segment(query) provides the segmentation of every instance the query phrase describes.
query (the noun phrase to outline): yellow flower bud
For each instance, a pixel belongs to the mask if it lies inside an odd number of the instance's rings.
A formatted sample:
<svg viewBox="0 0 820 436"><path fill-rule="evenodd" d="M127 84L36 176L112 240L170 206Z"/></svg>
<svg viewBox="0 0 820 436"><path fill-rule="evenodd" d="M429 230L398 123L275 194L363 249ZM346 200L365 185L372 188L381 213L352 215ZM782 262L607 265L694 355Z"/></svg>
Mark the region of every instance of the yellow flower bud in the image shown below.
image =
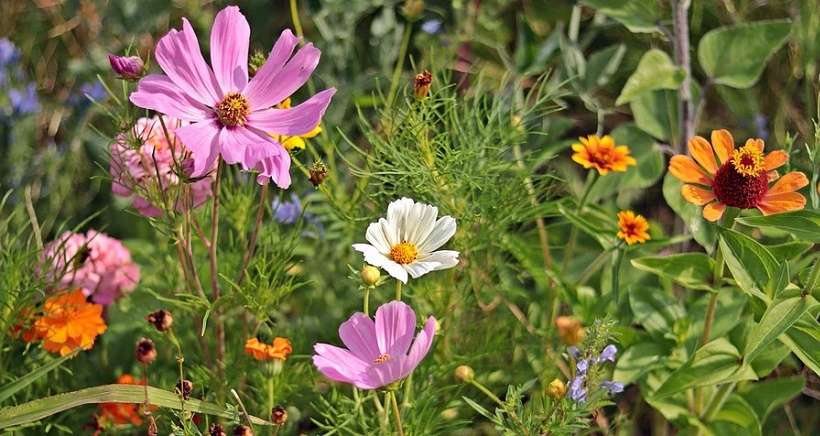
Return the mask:
<svg viewBox="0 0 820 436"><path fill-rule="evenodd" d="M475 375L474 370L470 367L466 365L459 365L455 370L454 375L457 381L464 383L469 383L474 379Z"/></svg>
<svg viewBox="0 0 820 436"><path fill-rule="evenodd" d="M361 277L363 281L366 285L375 285L379 281L380 275L380 270L377 268L369 265L365 265L362 269L360 273Z"/></svg>
<svg viewBox="0 0 820 436"><path fill-rule="evenodd" d="M550 382L547 388L547 393L551 398L555 399L559 399L563 397L566 393L567 388L564 382L557 378Z"/></svg>

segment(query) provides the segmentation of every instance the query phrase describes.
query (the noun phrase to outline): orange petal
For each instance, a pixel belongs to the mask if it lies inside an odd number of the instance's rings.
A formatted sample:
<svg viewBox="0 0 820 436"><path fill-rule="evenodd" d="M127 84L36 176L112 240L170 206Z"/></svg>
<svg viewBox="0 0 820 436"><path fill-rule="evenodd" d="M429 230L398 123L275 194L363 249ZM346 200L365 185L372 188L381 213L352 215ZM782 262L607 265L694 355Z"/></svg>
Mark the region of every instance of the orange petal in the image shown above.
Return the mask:
<svg viewBox="0 0 820 436"><path fill-rule="evenodd" d="M763 152L764 148L764 142L762 139L756 138L750 138L745 142L745 147L748 147L756 150L761 153Z"/></svg>
<svg viewBox="0 0 820 436"><path fill-rule="evenodd" d="M796 192L788 192L776 195L768 195L756 206L764 215L768 215L790 211L804 209L807 200L800 194Z"/></svg>
<svg viewBox="0 0 820 436"><path fill-rule="evenodd" d="M726 205L718 201L716 201L706 205L703 209L703 217L707 220L711 222L715 222L719 220L722 216L726 208Z"/></svg>
<svg viewBox="0 0 820 436"><path fill-rule="evenodd" d="M767 173L768 181L769 183L773 182L779 179L780 176L778 172L776 171L770 171Z"/></svg>
<svg viewBox="0 0 820 436"><path fill-rule="evenodd" d="M694 185L684 184L681 189L681 193L685 200L693 204L700 206L704 205L712 201L716 198L714 193L711 190L700 188Z"/></svg>
<svg viewBox="0 0 820 436"><path fill-rule="evenodd" d="M681 155L676 155L671 158L669 165L669 170L672 175L682 181L688 183L695 183L705 185L711 185L712 181L692 159L687 156Z"/></svg>
<svg viewBox="0 0 820 436"><path fill-rule="evenodd" d="M781 177L768 191L764 197L764 199L770 196L796 191L809 184L809 182L806 176L801 172L790 172Z"/></svg>
<svg viewBox="0 0 820 436"><path fill-rule="evenodd" d="M711 174L715 174L718 168L713 151L712 147L706 139L699 136L694 136L688 143L689 152L698 163Z"/></svg>
<svg viewBox="0 0 820 436"><path fill-rule="evenodd" d="M788 155L785 151L781 150L776 150L769 153L765 156L764 163L764 167L766 171L770 171L780 167L785 164L788 160Z"/></svg>
<svg viewBox="0 0 820 436"><path fill-rule="evenodd" d="M723 129L719 130L713 130L711 133L711 142L721 164L729 160L734 150L734 145L733 138L729 131Z"/></svg>

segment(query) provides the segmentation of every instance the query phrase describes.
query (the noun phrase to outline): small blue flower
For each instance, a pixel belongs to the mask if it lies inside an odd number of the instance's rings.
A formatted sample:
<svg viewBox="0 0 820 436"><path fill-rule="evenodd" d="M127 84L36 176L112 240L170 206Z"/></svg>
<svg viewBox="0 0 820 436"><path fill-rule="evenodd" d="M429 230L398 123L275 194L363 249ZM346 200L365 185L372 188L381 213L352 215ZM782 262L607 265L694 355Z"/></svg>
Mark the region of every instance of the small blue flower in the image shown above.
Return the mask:
<svg viewBox="0 0 820 436"><path fill-rule="evenodd" d="M438 19L430 19L421 24L421 28L423 32L430 34L434 34L438 33L441 29L442 25L442 21Z"/></svg>
<svg viewBox="0 0 820 436"><path fill-rule="evenodd" d="M16 45L9 40L5 38L0 38L0 68L16 64L20 59L20 52Z"/></svg>
<svg viewBox="0 0 820 436"><path fill-rule="evenodd" d="M598 358L598 362L609 361L614 363L616 356L618 350L616 346L610 344L605 347Z"/></svg>
<svg viewBox="0 0 820 436"><path fill-rule="evenodd" d="M588 360L584 359L579 361L578 361L576 365L577 369L580 374L586 374L587 371L589 367L589 363Z"/></svg>
<svg viewBox="0 0 820 436"><path fill-rule="evenodd" d="M275 198L272 203L272 208L275 220L281 224L288 224L288 225L296 223L302 214L302 205L297 195L292 193L290 201L282 201L278 198Z"/></svg>
<svg viewBox="0 0 820 436"><path fill-rule="evenodd" d="M12 89L8 92L8 95L13 114L18 115L25 115L37 112L40 108L39 101L36 90L36 86L34 83L30 83L24 90Z"/></svg>
<svg viewBox="0 0 820 436"><path fill-rule="evenodd" d="M576 376L571 382L569 391L571 399L577 402L582 403L586 401L587 392L584 386L584 376Z"/></svg>
<svg viewBox="0 0 820 436"><path fill-rule="evenodd" d="M602 387L608 391L611 396L617 393L623 392L625 386L621 383L613 381L603 381L601 384Z"/></svg>
<svg viewBox="0 0 820 436"><path fill-rule="evenodd" d="M108 95L103 85L99 82L95 82L91 83L87 83L82 85L80 89L81 94L88 97L95 101L102 101L107 99Z"/></svg>
<svg viewBox="0 0 820 436"><path fill-rule="evenodd" d="M580 350L575 346L571 346L567 348L568 353L574 358L577 359L579 356L580 358Z"/></svg>

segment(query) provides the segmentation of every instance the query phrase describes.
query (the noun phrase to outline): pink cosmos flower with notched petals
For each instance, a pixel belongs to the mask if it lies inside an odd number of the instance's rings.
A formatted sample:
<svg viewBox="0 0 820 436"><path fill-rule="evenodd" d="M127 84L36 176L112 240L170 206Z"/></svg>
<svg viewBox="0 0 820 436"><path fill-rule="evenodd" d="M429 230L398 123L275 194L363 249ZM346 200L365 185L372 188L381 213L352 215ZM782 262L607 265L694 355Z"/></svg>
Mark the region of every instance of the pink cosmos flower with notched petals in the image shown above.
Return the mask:
<svg viewBox="0 0 820 436"><path fill-rule="evenodd" d="M321 52L310 43L293 53L299 40L290 30L283 31L264 64L249 82L248 69L249 24L236 6L229 6L218 13L213 24L210 41L211 67L204 60L194 31L187 19L182 18L182 31L174 29L160 39L155 51L156 60L165 74L151 74L140 80L137 90L130 95L131 102L140 107L157 111L192 123L176 130L176 134L193 153L195 177L209 171L220 154L227 164L241 163L243 169L259 171L257 183L266 184L270 178L283 189L290 185L290 156L281 144L273 139L268 133L290 136L305 135L318 125L335 91L331 88L318 93L303 103L290 109L278 109L273 107L290 96L306 82L318 64Z"/></svg>
<svg viewBox="0 0 820 436"><path fill-rule="evenodd" d="M321 343L315 344L314 349L313 363L321 373L331 380L352 384L361 389L377 389L403 379L410 375L429 352L432 344L436 329L436 319L430 315L422 331L415 335L416 315L412 308L400 301L393 301L379 307L376 312L375 321L363 313L356 313L340 326L339 335L347 349Z"/></svg>

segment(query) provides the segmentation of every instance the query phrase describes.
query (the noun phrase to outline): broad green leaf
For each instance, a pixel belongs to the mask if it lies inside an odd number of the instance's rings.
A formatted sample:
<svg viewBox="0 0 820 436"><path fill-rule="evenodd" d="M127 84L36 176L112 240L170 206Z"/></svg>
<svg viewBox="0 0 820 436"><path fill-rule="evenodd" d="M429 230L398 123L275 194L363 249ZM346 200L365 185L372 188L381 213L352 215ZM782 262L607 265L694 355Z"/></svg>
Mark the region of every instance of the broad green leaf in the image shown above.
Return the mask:
<svg viewBox="0 0 820 436"><path fill-rule="evenodd" d="M661 18L655 1L637 0L583 0L584 3L592 7L601 13L625 25L631 32L640 33L649 33L658 31L657 23Z"/></svg>
<svg viewBox="0 0 820 436"><path fill-rule="evenodd" d="M761 228L770 228L788 232L794 235L798 240L816 243L820 243L820 212L813 210L802 210L785 213L766 216L758 216L738 218L736 221L744 225Z"/></svg>
<svg viewBox="0 0 820 436"><path fill-rule="evenodd" d="M776 341L765 348L761 352L750 364L759 378L763 378L767 376L787 358L791 353L790 348L780 341Z"/></svg>
<svg viewBox="0 0 820 436"><path fill-rule="evenodd" d="M747 403L744 399L737 395L731 395L721 409L716 415L713 421L706 424L718 435L727 434L741 434L751 436L761 436L761 420L758 416L753 407Z"/></svg>
<svg viewBox="0 0 820 436"><path fill-rule="evenodd" d="M590 55L587 62L586 74L584 80L585 88L588 90L606 85L614 74L617 72L626 51L626 45L622 44L617 44L600 50Z"/></svg>
<svg viewBox="0 0 820 436"><path fill-rule="evenodd" d="M770 305L759 322L753 326L748 335L744 352L744 361L751 362L767 346L773 342L788 329L807 311L808 307L807 298L803 297L794 297L786 299L773 301Z"/></svg>
<svg viewBox="0 0 820 436"><path fill-rule="evenodd" d="M677 92L669 90L659 90L639 95L630 102L630 109L633 115L636 125L642 130L656 138L663 141L670 141L673 136L677 134L678 129Z"/></svg>
<svg viewBox="0 0 820 436"><path fill-rule="evenodd" d="M693 387L714 385L734 381L748 380L757 378L753 370L748 365L741 365L741 357L735 346L724 338L719 338L708 343L698 350L692 358L672 373L653 395L654 398L661 398L678 393Z"/></svg>
<svg viewBox="0 0 820 436"><path fill-rule="evenodd" d="M0 388L0 403L1 403L19 391L54 369L58 367L63 363L77 354L75 352L59 358L54 359L13 381L1 387Z"/></svg>
<svg viewBox="0 0 820 436"><path fill-rule="evenodd" d="M805 379L801 376L794 377L784 377L771 379L745 385L740 387L738 393L755 411L761 422L764 422L770 413L790 400L800 394L805 384Z"/></svg>
<svg viewBox="0 0 820 436"><path fill-rule="evenodd" d="M717 226L704 220L702 216L702 208L689 203L684 200L681 195L681 191L682 183L668 172L664 178L663 189L664 198L669 206L680 216L687 225L695 240L709 253L713 250L716 238L716 230Z"/></svg>
<svg viewBox="0 0 820 436"><path fill-rule="evenodd" d="M114 384L98 386L42 398L15 406L0 409L0 429L21 425L38 421L51 415L83 405L103 403L143 403L145 399L145 386L135 385ZM178 410L183 407L183 403L177 394L150 386L147 389L148 400L151 405ZM184 410L227 418L234 418L233 414L219 405L192 399L184 401ZM273 425L267 421L251 416L251 421L256 425Z"/></svg>
<svg viewBox="0 0 820 436"><path fill-rule="evenodd" d="M781 260L791 260L803 254L813 247L813 243L802 241L791 241L785 243L773 245L767 245L766 247L775 258Z"/></svg>
<svg viewBox="0 0 820 436"><path fill-rule="evenodd" d="M650 272L673 280L690 289L712 290L711 282L714 266L714 261L703 253L685 253L676 255L654 256L648 256L634 259L630 262L638 269Z"/></svg>
<svg viewBox="0 0 820 436"><path fill-rule="evenodd" d="M738 88L747 88L752 86L759 78L767 62L776 51L787 41L791 28L790 20L771 20L740 24L717 28L705 34L699 42L697 54L701 66L706 73L715 83Z"/></svg>
<svg viewBox="0 0 820 436"><path fill-rule="evenodd" d="M634 345L628 348L618 359L613 374L612 379L624 384L630 384L638 380L645 373L653 369L660 364L662 358L668 354L667 350L659 344L651 342L642 342Z"/></svg>
<svg viewBox="0 0 820 436"><path fill-rule="evenodd" d="M686 74L681 67L676 67L667 53L658 49L649 49L642 57L636 69L629 78L616 101L616 106L628 103L640 96L652 91L664 89L678 89Z"/></svg>
<svg viewBox="0 0 820 436"><path fill-rule="evenodd" d="M784 335L780 336L779 340L786 344L798 358L816 374L820 374L820 339L820 323L808 313L802 316Z"/></svg>
<svg viewBox="0 0 820 436"><path fill-rule="evenodd" d="M675 322L685 316L685 311L674 299L671 295L658 288L642 287L634 287L629 289L629 303L634 316L634 322L643 326L646 330L652 334L662 337L672 333Z"/></svg>
<svg viewBox="0 0 820 436"><path fill-rule="evenodd" d="M748 296L737 289L724 287L718 291L716 314L712 327L710 340L725 336L739 324L742 320L742 316L749 300ZM702 297L687 307L688 315L688 319L691 323L691 329L689 333L689 338L687 342L689 348L697 346L693 343L699 341L703 331L706 310L710 296L704 293Z"/></svg>
<svg viewBox="0 0 820 436"><path fill-rule="evenodd" d="M773 296L764 294L778 269L778 262L770 252L761 244L750 237L730 229L720 228L719 232L720 236L719 243L727 266L740 287L744 291L765 301Z"/></svg>

